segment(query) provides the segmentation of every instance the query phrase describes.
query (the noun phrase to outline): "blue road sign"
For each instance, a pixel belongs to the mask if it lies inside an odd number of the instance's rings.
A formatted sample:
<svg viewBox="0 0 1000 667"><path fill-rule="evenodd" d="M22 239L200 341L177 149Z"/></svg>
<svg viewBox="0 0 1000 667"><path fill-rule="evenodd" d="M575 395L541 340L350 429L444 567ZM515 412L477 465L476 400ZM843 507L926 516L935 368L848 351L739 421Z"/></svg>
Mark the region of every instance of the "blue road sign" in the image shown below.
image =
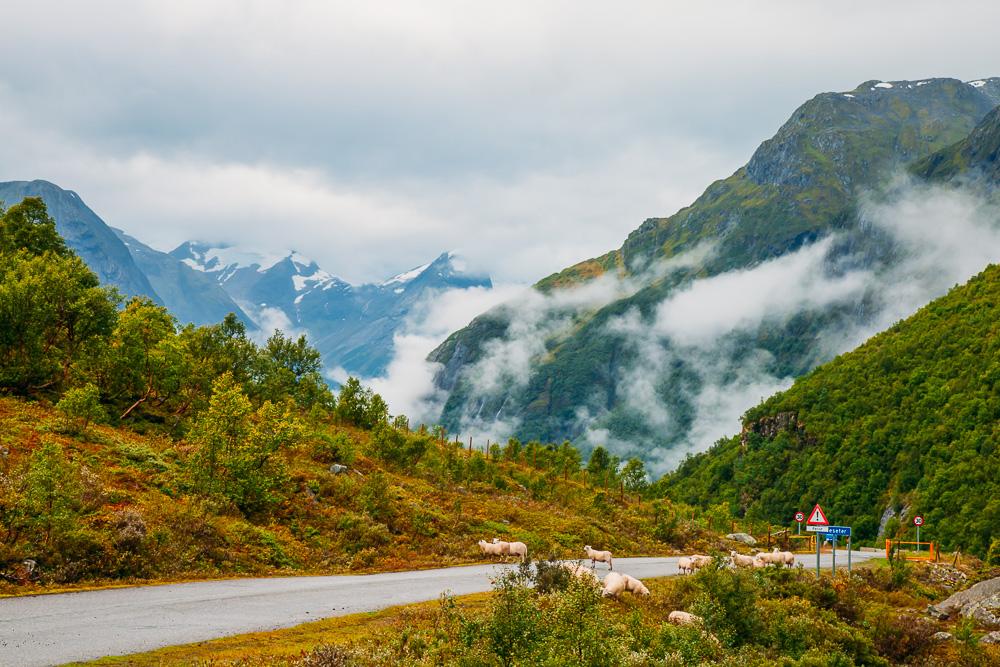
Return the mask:
<svg viewBox="0 0 1000 667"><path fill-rule="evenodd" d="M850 526L826 526L823 530L827 537L848 537L852 534Z"/></svg>

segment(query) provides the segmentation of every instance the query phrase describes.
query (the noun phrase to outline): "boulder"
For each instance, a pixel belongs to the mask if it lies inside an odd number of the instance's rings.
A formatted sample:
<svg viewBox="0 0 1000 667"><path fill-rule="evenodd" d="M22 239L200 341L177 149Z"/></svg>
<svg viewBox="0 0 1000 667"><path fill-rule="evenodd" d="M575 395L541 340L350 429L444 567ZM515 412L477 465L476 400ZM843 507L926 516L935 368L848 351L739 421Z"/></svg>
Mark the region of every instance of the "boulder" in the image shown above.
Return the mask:
<svg viewBox="0 0 1000 667"><path fill-rule="evenodd" d="M348 467L341 464L337 464L335 463L330 465L329 472L336 474L342 474L348 471Z"/></svg>
<svg viewBox="0 0 1000 667"><path fill-rule="evenodd" d="M936 612L941 614L950 615L956 612L964 617L971 618L984 625L991 626L1000 626L1000 576L976 584L965 590L957 592L944 600L928 608L928 613L934 616Z"/></svg>
<svg viewBox="0 0 1000 667"><path fill-rule="evenodd" d="M733 533L726 535L726 538L732 540L740 542L746 544L750 546L755 546L757 543L756 539L749 534L740 532L741 533Z"/></svg>
<svg viewBox="0 0 1000 667"><path fill-rule="evenodd" d="M937 607L933 605L928 605L926 612L929 615L933 618L939 620L947 620L950 616L950 614L943 611Z"/></svg>
<svg viewBox="0 0 1000 667"><path fill-rule="evenodd" d="M979 642L986 644L1000 644L1000 631L992 631L980 638Z"/></svg>
<svg viewBox="0 0 1000 667"><path fill-rule="evenodd" d="M952 641L953 635L949 632L944 631L940 631L932 634L932 640L940 642Z"/></svg>

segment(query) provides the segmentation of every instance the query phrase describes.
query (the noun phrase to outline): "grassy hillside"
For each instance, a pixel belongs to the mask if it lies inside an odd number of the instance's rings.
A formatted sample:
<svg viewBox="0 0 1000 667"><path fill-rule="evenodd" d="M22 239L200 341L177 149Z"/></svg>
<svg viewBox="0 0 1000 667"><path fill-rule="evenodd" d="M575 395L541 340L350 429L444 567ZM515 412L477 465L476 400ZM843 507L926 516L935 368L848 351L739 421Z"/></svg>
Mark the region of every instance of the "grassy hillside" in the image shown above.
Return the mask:
<svg viewBox="0 0 1000 667"><path fill-rule="evenodd" d="M80 433L59 412L43 404L0 397L0 572L7 575L7 591L14 591L21 561L32 558L39 566L33 581L46 585L287 573L327 573L443 566L480 560L476 540L496 536L525 541L534 555L578 556L584 544L601 545L622 554L663 554L675 544L707 535L694 525L676 526L676 509L662 503L639 502L638 496L586 485L580 468L557 468L551 452L522 448L494 449L489 458L453 442L424 438L427 450L404 465L387 462L373 432L324 420L312 421L300 443L282 453L286 474L279 502L269 512L245 512L217 495L206 495L192 485L197 449L190 440L161 433L141 434L128 428L93 424ZM347 464L348 472L336 474L328 469L332 460Z"/></svg>
<svg viewBox="0 0 1000 667"><path fill-rule="evenodd" d="M474 428L481 415L496 415L516 423L519 437L553 441L577 438L588 427L608 429L609 438L634 444L631 455L674 446L683 440L694 414L699 385L698 368L681 357L663 376L656 392L675 422L669 429L654 429L622 399L627 393L629 372L645 362L627 336L607 324L633 309L650 328L655 306L698 279L753 266L798 249L834 232L841 234L841 243L834 251L876 270L893 259L885 237L858 221L858 194L878 188L899 169L965 138L997 103L986 91L953 79L933 79L922 82L865 83L849 93L823 93L802 105L774 136L760 146L746 166L711 185L693 204L668 217L648 219L628 236L621 248L543 279L536 287L543 292L563 291L606 273L638 280L640 289L593 309L576 312L545 341L544 352L533 360L527 381L503 383L501 389L485 392L477 388L477 365L518 328L520 314L516 304L493 309L450 337L429 358L444 365L436 383L450 394L441 419L448 428ZM733 342L730 363L735 368L747 358L767 359L763 369L775 377L798 376L829 358L814 342L826 332L878 313L879 303L851 303L846 308L799 312L784 320L769 321ZM703 247L710 243L713 251L694 266L651 275L644 273L651 263ZM555 309L550 318L554 321L567 314Z"/></svg>
<svg viewBox="0 0 1000 667"><path fill-rule="evenodd" d="M1000 556L1000 336L1000 266L992 267L856 349L809 373L790 388L747 412L742 435L720 441L709 451L691 458L661 483L672 498L692 503L727 502L738 515L782 521L820 501L834 523L853 524L860 538L875 538L883 511L925 515L923 538L992 558ZM889 536L908 527L890 521Z"/></svg>

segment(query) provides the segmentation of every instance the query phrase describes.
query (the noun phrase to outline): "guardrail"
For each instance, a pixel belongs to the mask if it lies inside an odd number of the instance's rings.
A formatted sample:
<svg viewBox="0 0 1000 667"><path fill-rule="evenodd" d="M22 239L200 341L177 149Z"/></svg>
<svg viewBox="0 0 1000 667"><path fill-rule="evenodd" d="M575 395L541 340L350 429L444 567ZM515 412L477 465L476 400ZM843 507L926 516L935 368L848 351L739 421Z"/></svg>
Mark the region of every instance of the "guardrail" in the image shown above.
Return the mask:
<svg viewBox="0 0 1000 667"><path fill-rule="evenodd" d="M886 557L889 558L893 556L910 561L937 561L938 555L936 543L932 542L923 542L892 540L886 539L885 546ZM929 547L925 552L921 547L923 546ZM903 545L912 545L913 548L904 547Z"/></svg>

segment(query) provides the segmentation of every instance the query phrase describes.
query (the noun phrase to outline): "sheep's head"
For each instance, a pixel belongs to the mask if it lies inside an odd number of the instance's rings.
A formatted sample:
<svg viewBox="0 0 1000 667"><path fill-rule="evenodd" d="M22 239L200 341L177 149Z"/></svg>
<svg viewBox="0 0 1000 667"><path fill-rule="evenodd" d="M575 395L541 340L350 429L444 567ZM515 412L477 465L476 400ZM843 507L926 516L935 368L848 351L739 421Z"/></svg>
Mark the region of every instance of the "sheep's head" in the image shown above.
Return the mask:
<svg viewBox="0 0 1000 667"><path fill-rule="evenodd" d="M592 549L593 548L589 545L587 545L584 547L584 551L587 552L591 551Z"/></svg>
<svg viewBox="0 0 1000 667"><path fill-rule="evenodd" d="M493 544L496 544L500 542L499 538L495 537L494 537L492 541Z"/></svg>

